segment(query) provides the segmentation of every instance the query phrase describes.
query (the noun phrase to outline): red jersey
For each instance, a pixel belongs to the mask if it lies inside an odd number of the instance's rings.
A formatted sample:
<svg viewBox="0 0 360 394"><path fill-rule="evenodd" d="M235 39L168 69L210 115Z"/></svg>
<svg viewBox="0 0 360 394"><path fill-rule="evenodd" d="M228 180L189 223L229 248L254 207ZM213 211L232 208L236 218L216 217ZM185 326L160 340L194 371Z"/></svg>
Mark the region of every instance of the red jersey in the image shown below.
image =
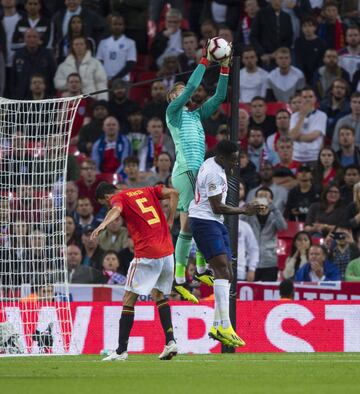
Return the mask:
<svg viewBox="0 0 360 394"><path fill-rule="evenodd" d="M174 251L172 240L168 225L159 200L161 196L162 185L158 186L133 189L126 189L117 193L111 198L110 202L113 207L118 207L122 209L122 216L126 222L128 230L134 242L134 253L135 257L139 258L143 257L153 259L164 257L172 254Z"/></svg>

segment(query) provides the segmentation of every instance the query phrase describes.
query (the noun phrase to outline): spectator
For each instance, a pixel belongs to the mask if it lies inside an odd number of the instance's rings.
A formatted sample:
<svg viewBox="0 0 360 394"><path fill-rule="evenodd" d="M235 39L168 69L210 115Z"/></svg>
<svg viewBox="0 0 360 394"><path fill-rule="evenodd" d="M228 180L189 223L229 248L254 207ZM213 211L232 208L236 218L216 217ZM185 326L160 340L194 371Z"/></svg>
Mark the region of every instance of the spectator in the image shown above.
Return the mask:
<svg viewBox="0 0 360 394"><path fill-rule="evenodd" d="M25 5L26 15L21 19L17 22L12 39L12 48L17 49L21 48L25 46L24 34L29 28L33 28L39 33L40 39L40 44L48 49L52 49L53 43L53 33L52 28L51 21L45 17L41 13L41 0L25 0Z"/></svg>
<svg viewBox="0 0 360 394"><path fill-rule="evenodd" d="M110 285L125 285L126 280L126 276L123 275L118 272L120 266L120 262L118 257L115 251L109 250L104 254L102 262L102 273L104 277L104 283Z"/></svg>
<svg viewBox="0 0 360 394"><path fill-rule="evenodd" d="M280 300L288 301L290 300L294 300L295 295L293 281L288 279L286 279L282 281L279 286L279 290Z"/></svg>
<svg viewBox="0 0 360 394"><path fill-rule="evenodd" d="M78 136L79 138L77 146L80 152L86 154L84 155L90 156L92 151L93 144L101 137L102 133L104 119L109 116L108 105L107 101L103 100L99 100L94 103L92 117L89 123L81 127L80 131Z"/></svg>
<svg viewBox="0 0 360 394"><path fill-rule="evenodd" d="M6 86L6 97L10 97L13 96L11 86L9 83L10 78L11 80L13 61L15 53L12 47L12 39L15 29L17 22L21 19L21 15L17 12L16 7L16 0L1 0L1 4L3 9L3 15L1 18L1 22L3 29L1 40L1 46L3 46L3 52L6 63L6 76L5 81L7 81Z"/></svg>
<svg viewBox="0 0 360 394"><path fill-rule="evenodd" d="M112 12L117 13L123 16L126 23L126 32L127 36L135 41L138 53L143 54L148 54L148 41L147 28L148 16L149 2L146 0L140 0L135 2L131 1L113 0L111 2Z"/></svg>
<svg viewBox="0 0 360 394"><path fill-rule="evenodd" d="M241 108L239 108L239 115L238 136L238 143L242 151L247 151L248 143L248 137L249 119L249 115L247 111Z"/></svg>
<svg viewBox="0 0 360 394"><path fill-rule="evenodd" d="M123 160L130 155L131 150L130 143L127 137L120 132L120 126L116 118L111 115L104 120L103 127L104 134L93 144L91 157L96 163L96 167L98 172L110 174L121 173L123 169Z"/></svg>
<svg viewBox="0 0 360 394"><path fill-rule="evenodd" d="M343 78L338 78L333 81L329 93L320 103L320 108L327 116L327 128L326 133L327 137L331 140L337 121L349 113L350 113L350 103L348 99L349 89L349 85Z"/></svg>
<svg viewBox="0 0 360 394"><path fill-rule="evenodd" d="M78 228L81 230L88 226L96 227L99 223L99 221L94 215L94 209L90 199L87 197L79 197L77 202L76 211L74 215L74 218Z"/></svg>
<svg viewBox="0 0 360 394"><path fill-rule="evenodd" d="M343 168L344 178L344 184L340 188L341 198L344 205L349 207L353 201L354 191L354 185L360 181L360 169L359 164L349 164Z"/></svg>
<svg viewBox="0 0 360 394"><path fill-rule="evenodd" d="M266 115L267 108L266 103L264 98L255 95L251 102L251 114L249 123L249 127L252 128L256 127L262 130L265 138L274 133L276 130L275 117Z"/></svg>
<svg viewBox="0 0 360 394"><path fill-rule="evenodd" d="M209 147L210 141L209 143L210 138L216 136L218 131L221 126L226 125L228 121L228 117L225 114L221 105L220 105L210 117L206 119L202 120L203 129L205 130L205 135L207 147L211 149L210 145ZM194 95L192 99L194 102ZM195 99L196 97L196 91L195 93Z"/></svg>
<svg viewBox="0 0 360 394"><path fill-rule="evenodd" d="M239 98L240 102L249 103L253 100L254 97L265 97L267 89L267 84L268 72L261 68L257 64L258 60L256 52L253 47L247 46L249 47L245 47L242 53L242 62L244 66L240 71L240 96Z"/></svg>
<svg viewBox="0 0 360 394"><path fill-rule="evenodd" d="M133 108L128 114L128 119L129 127L126 131L126 135L130 142L132 151L134 155L138 155L138 152L144 147L146 138L146 127L144 117L141 109L139 106Z"/></svg>
<svg viewBox="0 0 360 394"><path fill-rule="evenodd" d="M149 119L153 117L160 118L165 125L165 117L166 111L168 104L166 98L166 87L162 81L154 81L151 85L151 90L150 92L151 96L151 100L146 103L143 108L143 113L145 118Z"/></svg>
<svg viewBox="0 0 360 394"><path fill-rule="evenodd" d="M225 24L219 24L218 27L218 36L224 39L228 42L230 43L234 42L234 36L232 30Z"/></svg>
<svg viewBox="0 0 360 394"><path fill-rule="evenodd" d="M336 124L332 139L332 148L336 151L340 149L339 142L339 134L340 128L346 125L352 127L355 131L355 145L359 147L360 145L360 93L356 92L351 95L350 102L351 114L347 115L340 119Z"/></svg>
<svg viewBox="0 0 360 394"><path fill-rule="evenodd" d="M360 230L360 182L357 182L353 187L353 202L348 206L347 211L347 216L346 216L352 229L353 233L353 238L357 239L359 238Z"/></svg>
<svg viewBox="0 0 360 394"><path fill-rule="evenodd" d="M276 150L277 156L279 161L274 165L274 175L273 179L276 184L281 186L289 190L297 185L297 181L295 178L295 174L300 163L292 159L293 153L293 141L288 137L281 137L276 144Z"/></svg>
<svg viewBox="0 0 360 394"><path fill-rule="evenodd" d="M130 156L126 158L125 158L123 163L124 165L124 173L126 174L126 178L125 183L129 188L139 188L143 187L150 186L150 182L146 179L144 177L145 174L140 173L139 166L139 159L135 156Z"/></svg>
<svg viewBox="0 0 360 394"><path fill-rule="evenodd" d="M237 36L239 41L242 46L246 46L250 45L250 38L251 26L254 19L259 10L258 0L245 0L244 15L239 24Z"/></svg>
<svg viewBox="0 0 360 394"><path fill-rule="evenodd" d="M165 29L156 34L151 46L151 53L155 61L158 68L162 67L165 58L169 56L178 56L182 51L182 32L181 27L182 15L180 11L176 9L170 9L167 13L165 19Z"/></svg>
<svg viewBox="0 0 360 394"><path fill-rule="evenodd" d="M95 41L92 37L86 36L84 22L80 15L73 15L69 21L67 34L63 38L59 44L57 50L56 48L57 53L58 63L63 62L66 57L70 54L71 50L71 45L72 41L76 38L82 37L86 37L87 46L91 52L91 55L94 56L96 51L96 45Z"/></svg>
<svg viewBox="0 0 360 394"><path fill-rule="evenodd" d="M102 267L102 262L105 251L99 246L99 242L98 238L91 238L91 235L97 226L89 225L83 226L82 230L82 234L81 239L83 247L82 250L83 259L81 265L89 266L97 270L101 271Z"/></svg>
<svg viewBox="0 0 360 394"><path fill-rule="evenodd" d="M266 143L267 149L275 154L276 150L276 144L279 139L283 137L285 138L289 138L290 124L290 114L288 110L284 109L280 109L275 116L276 126L277 131L269 136L266 141Z"/></svg>
<svg viewBox="0 0 360 394"><path fill-rule="evenodd" d="M303 88L305 84L305 80L304 75L301 70L291 65L291 58L290 49L282 47L277 49L274 56L275 57L275 61L278 67L269 73L267 83L268 91L267 96L274 101L288 102L295 92Z"/></svg>
<svg viewBox="0 0 360 394"><path fill-rule="evenodd" d="M346 40L347 46L339 50L338 55L339 53L339 64L342 68L348 72L351 82L353 79L354 75L359 68L360 62L360 31L359 26L350 26L346 32Z"/></svg>
<svg viewBox="0 0 360 394"><path fill-rule="evenodd" d="M255 281L276 281L278 272L276 251L277 237L277 232L281 230L285 230L287 226L286 222L281 213L272 202L273 200L273 193L268 187L260 187L256 192L256 202L264 207L257 215L245 217L241 218L251 226L259 246L259 264L255 272Z"/></svg>
<svg viewBox="0 0 360 394"><path fill-rule="evenodd" d="M59 44L68 33L68 29L70 18L75 15L81 16L84 26L84 36L93 38L97 43L107 32L106 20L101 16L86 8L81 6L82 0L64 0L65 7L60 10L54 15L53 20L55 32L55 43Z"/></svg>
<svg viewBox="0 0 360 394"><path fill-rule="evenodd" d="M244 281L253 282L255 278L255 272L257 267L259 263L259 247L258 242L256 238L252 229L249 224L239 218L238 223L238 237L237 270L237 279Z"/></svg>
<svg viewBox="0 0 360 394"><path fill-rule="evenodd" d="M100 272L91 267L82 265L82 256L80 248L76 245L68 245L67 250L67 256L68 278L68 282L72 284L75 283L88 284L92 284L101 283L102 276Z"/></svg>
<svg viewBox="0 0 360 394"><path fill-rule="evenodd" d="M146 139L145 143L143 147L139 152L138 156L140 161L140 166L139 164L140 171L147 171L153 168L157 162L159 155L163 152L168 152L173 162L175 159L175 149L174 144L172 140L169 136L165 134L164 129L164 124L160 118L152 117L147 123L147 127L146 127L148 135Z"/></svg>
<svg viewBox="0 0 360 394"><path fill-rule="evenodd" d="M77 145L79 137L78 135L82 126L90 122L94 103L94 99L90 97L83 97L80 101L77 108L73 122L71 130L70 141L70 145ZM82 95L82 81L80 75L77 73L71 73L66 77L67 85L66 90L63 94L64 97L74 97Z"/></svg>
<svg viewBox="0 0 360 394"><path fill-rule="evenodd" d="M345 275L345 281L358 282L360 281L360 258L357 258L357 259L350 261L346 268Z"/></svg>
<svg viewBox="0 0 360 394"><path fill-rule="evenodd" d="M52 82L55 72L55 63L50 51L40 46L40 37L38 33L35 29L28 29L25 33L25 47L18 50L15 54L13 64L11 90L12 94L15 99L24 99L30 95L30 77L34 74L39 74L43 75L46 81L47 93L49 96L53 91L53 82Z"/></svg>
<svg viewBox="0 0 360 394"><path fill-rule="evenodd" d="M340 272L341 280L345 280L344 279L346 268L350 261L360 257L360 252L358 248L353 239L352 234L351 228L346 225L340 225L336 226L333 232L329 233L325 240L325 244L328 248L329 252L329 260L333 262L336 265Z"/></svg>
<svg viewBox="0 0 360 394"><path fill-rule="evenodd" d="M122 79L126 81L130 81L130 72L134 69L137 59L137 57L135 41L129 38L124 34L125 26L125 21L122 15L116 14L112 14L111 19L111 31L112 35L108 38L102 40L99 44L96 57L103 63L108 80L118 79Z"/></svg>
<svg viewBox="0 0 360 394"><path fill-rule="evenodd" d="M293 40L293 31L290 16L281 10L281 0L270 0L270 4L266 7L258 11L251 25L250 42L255 48L263 64L269 67L274 59L274 55L276 50L281 47L291 47Z"/></svg>
<svg viewBox="0 0 360 394"><path fill-rule="evenodd" d="M124 226L123 220L120 216L118 219L108 225L106 229L99 235L99 246L105 251L109 251L109 250L113 251L117 253L123 249L127 246L127 242L128 234L127 230Z"/></svg>
<svg viewBox="0 0 360 394"><path fill-rule="evenodd" d="M66 244L67 246L71 245L75 245L80 246L81 244L80 236L81 236L78 231L74 218L70 215L66 215L65 222L65 228Z"/></svg>
<svg viewBox="0 0 360 394"><path fill-rule="evenodd" d="M318 245L311 245L309 252L309 257L308 262L303 265L297 272L295 276L296 281L314 282L325 281L335 281L340 280L341 277L338 268L331 262L327 258L326 252L322 246Z"/></svg>
<svg viewBox="0 0 360 394"><path fill-rule="evenodd" d="M71 43L71 52L62 63L58 66L54 80L56 89L63 91L66 89L66 80L68 75L72 73L77 73L81 76L83 92L84 94L90 93L107 89L107 77L103 66L97 59L92 56L90 51L87 47L87 41L85 37L76 37ZM109 95L105 92L96 95L96 99L103 99L107 100L108 96Z"/></svg>
<svg viewBox="0 0 360 394"><path fill-rule="evenodd" d="M340 164L335 153L330 147L325 147L320 150L318 158L317 163L314 169L314 184L317 185L319 192L324 187L334 182L340 184L342 180L343 174Z"/></svg>
<svg viewBox="0 0 360 394"><path fill-rule="evenodd" d="M47 98L46 91L46 82L44 76L41 74L33 74L30 79L30 94L28 98L27 96L27 99L32 100L43 100Z"/></svg>
<svg viewBox="0 0 360 394"><path fill-rule="evenodd" d="M320 23L318 31L319 37L323 39L328 45L328 48L332 48L337 51L344 47L344 29L339 14L337 1L328 0L324 5L322 10L323 22Z"/></svg>
<svg viewBox="0 0 360 394"><path fill-rule="evenodd" d="M296 39L294 47L295 59L295 65L304 73L305 79L307 84L311 84L313 80L313 76L315 71L320 68L323 62L323 59L327 45L323 40L316 35L316 21L313 16L307 16L302 22L301 30L303 34Z"/></svg>
<svg viewBox="0 0 360 394"><path fill-rule="evenodd" d="M334 49L327 49L324 56L323 61L324 65L319 68L318 69L313 76L313 86L316 91L318 98L322 99L328 94L335 79L341 78L345 80L346 82L350 82L350 78L348 73L343 69L339 66L339 61L337 51Z"/></svg>
<svg viewBox="0 0 360 394"><path fill-rule="evenodd" d="M129 126L127 119L128 114L135 108L139 106L136 102L128 99L127 96L127 87L126 82L119 79L117 79L112 82L111 90L112 88L112 95L109 101L108 106L110 115L114 116L118 121L121 127L126 130Z"/></svg>
<svg viewBox="0 0 360 394"><path fill-rule="evenodd" d="M177 56L171 55L167 55L167 56L163 58L162 64L157 73L157 77L162 78L162 82L163 82L167 90L167 91L171 89L176 81L176 76L174 75L180 72L180 70Z"/></svg>
<svg viewBox="0 0 360 394"><path fill-rule="evenodd" d="M254 127L250 129L248 143L248 147L247 151L250 161L255 165L257 172L259 169L261 164L266 158L266 149L264 137L262 130Z"/></svg>
<svg viewBox="0 0 360 394"><path fill-rule="evenodd" d="M197 65L197 51L199 46L198 41L197 35L193 32L189 31L182 34L182 46L183 52L178 56L179 72L190 72L194 70ZM190 73L185 75L184 75L177 79L178 81L182 81L185 83L188 81Z"/></svg>
<svg viewBox="0 0 360 394"><path fill-rule="evenodd" d="M311 166L315 164L326 133L326 124L327 118L326 114L321 111L316 109L316 97L312 88L307 87L302 90L302 105L300 111L292 114L290 120L290 136L294 141L294 153L293 158L297 161L308 164Z"/></svg>
<svg viewBox="0 0 360 394"><path fill-rule="evenodd" d="M277 209L282 213L284 211L287 200L288 195L288 191L284 187L276 185L273 181L273 175L274 175L272 166L268 161L263 161L260 166L260 170L259 172L261 181L259 186L250 190L247 197L247 202L252 202L256 194L257 190L263 187L270 189L273 195L272 202Z"/></svg>
<svg viewBox="0 0 360 394"><path fill-rule="evenodd" d="M101 205L96 201L95 196L95 191L97 187L100 182L100 180L96 173L96 163L91 159L86 159L81 162L80 169L80 174L81 178L75 182L79 191L79 198L88 198L90 201L94 209L94 213L97 214L101 208Z"/></svg>
<svg viewBox="0 0 360 394"><path fill-rule="evenodd" d="M218 1L212 1L206 0L203 6L203 10L202 19L209 19L213 20L218 24L225 24L229 26L232 30L236 29L238 22L240 18L240 6L239 2L235 1L228 2Z"/></svg>
<svg viewBox="0 0 360 394"><path fill-rule="evenodd" d="M78 188L75 182L69 180L66 184L66 192L65 196L66 206L66 215L73 216L74 212L75 213L78 201Z"/></svg>
<svg viewBox="0 0 360 394"><path fill-rule="evenodd" d="M290 112L292 114L296 112L300 111L302 104L303 100L302 99L302 95L301 91L297 92L296 91L295 95L291 98L289 102Z"/></svg>
<svg viewBox="0 0 360 394"><path fill-rule="evenodd" d="M246 190L252 189L256 187L260 184L260 179L258 173L257 173L255 164L250 161L249 156L247 152L241 149L240 154L240 176L243 180L246 186Z"/></svg>
<svg viewBox="0 0 360 394"><path fill-rule="evenodd" d="M218 32L218 28L216 23L210 19L206 19L200 24L201 38L199 44L200 47L203 47L207 41L208 40L212 38L217 36Z"/></svg>
<svg viewBox="0 0 360 394"><path fill-rule="evenodd" d="M308 210L312 203L317 202L319 198L319 196L315 186L313 182L312 172L310 167L302 165L297 169L296 179L299 184L289 191L285 212L285 216L288 220L293 221L305 222L306 217Z"/></svg>
<svg viewBox="0 0 360 394"><path fill-rule="evenodd" d="M294 42L299 37L300 33L300 21L306 17L312 14L311 4L309 0L289 0L291 1L282 2L282 10L290 16L292 24L293 32L293 38Z"/></svg>
<svg viewBox="0 0 360 394"><path fill-rule="evenodd" d="M312 240L309 234L305 231L299 231L294 237L292 242L290 254L287 258L285 262L285 267L283 273L283 277L286 279L293 279L297 272L304 264L308 262L308 253L310 248L312 244Z"/></svg>
<svg viewBox="0 0 360 394"><path fill-rule="evenodd" d="M159 154L156 164L151 170L150 174L152 174L147 177L148 182L152 185L159 184L157 183L162 183L167 184L168 179L171 178L171 175L173 159L171 157L168 152L163 152Z"/></svg>
<svg viewBox="0 0 360 394"><path fill-rule="evenodd" d="M312 204L309 208L305 222L305 230L317 236L325 236L345 217L346 213L345 207L343 205L340 198L340 189L336 184L325 186L321 194L320 201Z"/></svg>
<svg viewBox="0 0 360 394"><path fill-rule="evenodd" d="M82 4L83 6L104 17L106 17L110 15L111 9L111 0L82 0ZM114 9L114 4L113 7Z"/></svg>
<svg viewBox="0 0 360 394"><path fill-rule="evenodd" d="M359 148L355 144L355 130L351 126L345 125L339 129L339 141L340 149L336 153L338 159L342 167L353 164L360 165L360 152Z"/></svg>

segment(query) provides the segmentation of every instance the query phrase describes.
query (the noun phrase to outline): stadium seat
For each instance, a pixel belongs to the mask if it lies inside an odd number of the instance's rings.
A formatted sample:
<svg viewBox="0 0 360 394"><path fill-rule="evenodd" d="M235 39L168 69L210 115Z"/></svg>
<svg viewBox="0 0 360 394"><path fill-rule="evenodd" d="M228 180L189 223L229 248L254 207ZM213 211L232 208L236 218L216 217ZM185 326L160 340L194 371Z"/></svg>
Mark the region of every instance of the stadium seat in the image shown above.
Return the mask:
<svg viewBox="0 0 360 394"><path fill-rule="evenodd" d="M303 222L289 221L287 223L288 226L286 230L279 231L278 233L278 237L281 238L293 238L298 232L303 230L304 228L304 224Z"/></svg>

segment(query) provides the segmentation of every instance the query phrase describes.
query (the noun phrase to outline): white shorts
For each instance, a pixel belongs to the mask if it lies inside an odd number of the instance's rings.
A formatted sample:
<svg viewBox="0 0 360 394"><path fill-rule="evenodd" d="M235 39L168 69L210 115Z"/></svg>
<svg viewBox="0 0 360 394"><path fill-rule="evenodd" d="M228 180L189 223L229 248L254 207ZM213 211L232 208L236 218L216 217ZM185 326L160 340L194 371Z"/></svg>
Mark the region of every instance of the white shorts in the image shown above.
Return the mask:
<svg viewBox="0 0 360 394"><path fill-rule="evenodd" d="M174 258L172 254L158 259L140 258L134 258L130 264L125 285L125 290L141 295L146 295L150 294L152 289L154 288L166 295L170 294L171 292L174 274Z"/></svg>

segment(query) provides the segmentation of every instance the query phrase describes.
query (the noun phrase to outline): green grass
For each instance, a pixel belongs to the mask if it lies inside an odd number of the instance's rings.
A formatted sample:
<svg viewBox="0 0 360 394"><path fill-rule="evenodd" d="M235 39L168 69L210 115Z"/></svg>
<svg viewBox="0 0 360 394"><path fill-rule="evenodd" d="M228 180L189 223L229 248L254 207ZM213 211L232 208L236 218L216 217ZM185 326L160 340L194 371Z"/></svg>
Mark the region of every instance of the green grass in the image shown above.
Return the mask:
<svg viewBox="0 0 360 394"><path fill-rule="evenodd" d="M280 393L329 394L338 393L345 394L360 393L360 354L350 353L289 354L279 353L274 354L179 355L171 361L159 361L156 355L130 355L128 362L101 363L101 356L32 357L22 357L0 358L0 393L26 393L30 394L51 393L73 394L92 393L97 394L108 393L153 394L151 393L188 394L260 393L265 394Z"/></svg>

